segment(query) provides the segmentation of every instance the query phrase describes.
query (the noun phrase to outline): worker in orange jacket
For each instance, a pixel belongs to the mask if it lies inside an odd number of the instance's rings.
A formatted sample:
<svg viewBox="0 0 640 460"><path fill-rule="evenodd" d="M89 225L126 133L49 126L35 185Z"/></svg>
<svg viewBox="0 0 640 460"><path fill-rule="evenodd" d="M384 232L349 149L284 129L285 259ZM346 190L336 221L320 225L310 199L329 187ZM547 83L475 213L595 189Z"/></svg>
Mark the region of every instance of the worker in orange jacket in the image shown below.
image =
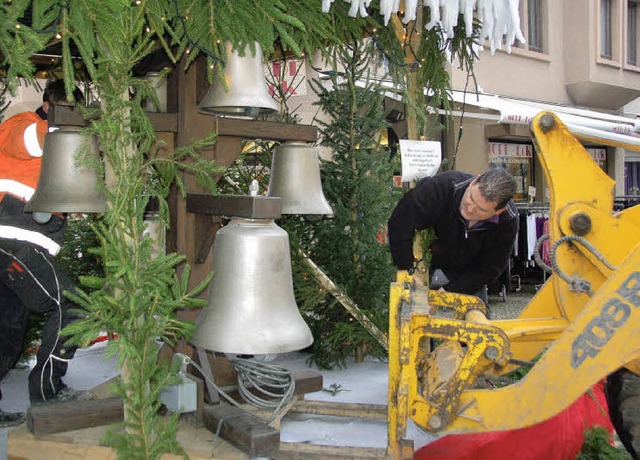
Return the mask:
<svg viewBox="0 0 640 460"><path fill-rule="evenodd" d="M25 213L24 207L34 193L40 173L45 135L48 131L47 112L51 105L67 99L63 80L49 82L45 89L42 106L36 111L17 114L0 125L0 380L4 378L21 356L29 312L45 315L45 320L36 364L29 376L29 392L32 403L56 399L77 399L81 393L66 386L62 381L67 369L68 362L74 355L76 346L65 346L65 337L61 337L60 330L75 319L69 310L79 307L63 295L64 290L74 290L74 284L54 260L63 242L67 216L44 213ZM25 414L0 412L0 425L8 426L22 421ZM82 95L78 90L75 94L76 101Z"/></svg>

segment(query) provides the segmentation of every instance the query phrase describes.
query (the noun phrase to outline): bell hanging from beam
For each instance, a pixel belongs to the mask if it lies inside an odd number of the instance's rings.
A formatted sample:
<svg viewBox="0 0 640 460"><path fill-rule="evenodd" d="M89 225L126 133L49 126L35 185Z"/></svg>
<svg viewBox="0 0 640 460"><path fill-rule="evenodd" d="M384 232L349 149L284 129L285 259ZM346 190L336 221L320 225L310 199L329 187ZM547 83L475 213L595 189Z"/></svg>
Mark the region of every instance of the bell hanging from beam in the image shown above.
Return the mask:
<svg viewBox="0 0 640 460"><path fill-rule="evenodd" d="M229 224L219 230L215 237L212 267L213 275L209 290L208 307L203 308L196 322L197 330L191 340L192 344L203 349L225 353L246 354L267 354L288 352L305 348L313 343L311 331L299 312L294 297L288 234L271 219L232 218Z"/></svg>
<svg viewBox="0 0 640 460"><path fill-rule="evenodd" d="M277 113L279 109L278 105L269 93L263 69L263 54L259 44L255 43L255 55L252 55L251 48L247 45L243 56L233 49L231 42L226 42L226 60L223 77L227 88L222 83L219 75L214 76L214 81L207 94L198 107L200 112L217 115L248 117L256 117L262 115L271 115Z"/></svg>
<svg viewBox="0 0 640 460"><path fill-rule="evenodd" d="M37 188L25 208L26 212L97 213L104 212L106 200L103 192L98 189L98 176L96 170L90 165L89 161L100 161L96 139L82 132L79 127L63 127L45 135L43 148L41 168Z"/></svg>
<svg viewBox="0 0 640 460"><path fill-rule="evenodd" d="M320 173L319 158L316 150L304 142L296 141L288 141L277 147L273 153L267 197L280 197L282 201L282 214L298 214L308 216L333 216L333 211L323 194Z"/></svg>

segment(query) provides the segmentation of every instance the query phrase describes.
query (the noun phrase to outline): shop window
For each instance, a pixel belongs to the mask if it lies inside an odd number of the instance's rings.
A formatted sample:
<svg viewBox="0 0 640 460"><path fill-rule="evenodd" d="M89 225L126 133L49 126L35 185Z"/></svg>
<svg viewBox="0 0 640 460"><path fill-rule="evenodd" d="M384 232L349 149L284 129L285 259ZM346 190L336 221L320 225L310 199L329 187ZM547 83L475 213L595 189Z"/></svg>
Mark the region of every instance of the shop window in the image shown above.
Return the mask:
<svg viewBox="0 0 640 460"><path fill-rule="evenodd" d="M489 168L501 167L507 169L515 178L517 187L514 200L528 200L529 186L533 185L533 160L534 148L532 144L522 144L489 141Z"/></svg>
<svg viewBox="0 0 640 460"><path fill-rule="evenodd" d="M640 195L640 158L636 161L625 161L625 172L624 176L625 184L625 195Z"/></svg>
<svg viewBox="0 0 640 460"><path fill-rule="evenodd" d="M607 172L607 166L606 164L607 160L606 149L604 146L599 148L585 148L592 158L604 172Z"/></svg>

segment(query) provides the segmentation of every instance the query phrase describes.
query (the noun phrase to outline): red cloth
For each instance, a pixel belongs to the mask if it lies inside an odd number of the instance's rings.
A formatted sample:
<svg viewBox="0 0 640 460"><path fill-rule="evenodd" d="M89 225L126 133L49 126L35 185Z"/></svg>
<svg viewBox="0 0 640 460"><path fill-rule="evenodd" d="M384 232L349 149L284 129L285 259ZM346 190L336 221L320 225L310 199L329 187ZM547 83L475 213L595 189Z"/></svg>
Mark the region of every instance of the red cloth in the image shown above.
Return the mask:
<svg viewBox="0 0 640 460"><path fill-rule="evenodd" d="M604 383L600 382L592 387L592 395L587 392L566 409L550 419L532 426L508 431L447 435L415 452L414 459L423 460L516 460L563 460L574 459L581 450L584 439L584 432L594 426L602 426L612 434L614 429L608 415L608 408L604 392Z"/></svg>

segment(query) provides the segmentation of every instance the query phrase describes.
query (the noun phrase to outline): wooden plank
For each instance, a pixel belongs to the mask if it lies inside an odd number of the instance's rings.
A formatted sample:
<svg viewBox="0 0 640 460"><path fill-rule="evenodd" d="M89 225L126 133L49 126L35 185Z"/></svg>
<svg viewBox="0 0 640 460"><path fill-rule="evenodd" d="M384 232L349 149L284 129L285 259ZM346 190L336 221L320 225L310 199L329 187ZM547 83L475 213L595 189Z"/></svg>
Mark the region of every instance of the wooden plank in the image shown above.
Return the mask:
<svg viewBox="0 0 640 460"><path fill-rule="evenodd" d="M28 431L25 424L9 430L7 437L6 448L8 460L115 460L119 457L114 449L99 444L112 427L104 426L53 434L37 437ZM177 435L177 440L184 449L191 460L223 459L228 460L249 460L247 455L224 440L218 439L213 442L211 432L203 427L199 428L192 425L190 421L181 420ZM180 460L182 456L170 454L162 454L159 460Z"/></svg>
<svg viewBox="0 0 640 460"><path fill-rule="evenodd" d="M365 459L387 459L386 448L362 447L320 445L304 443L295 443L281 442L278 450L271 455L272 460L281 460L290 459L297 460L304 459L315 460L334 459L338 460Z"/></svg>
<svg viewBox="0 0 640 460"><path fill-rule="evenodd" d="M41 403L32 405L27 412L27 427L34 435L39 436L51 433L55 433L105 425L123 421L124 417L123 404L121 397L112 397L111 398L83 401L77 400L73 401Z"/></svg>
<svg viewBox="0 0 640 460"><path fill-rule="evenodd" d="M377 459L385 459L390 458L387 454L387 448L366 447L336 446L302 443L297 443L281 442L278 451L271 455L271 460L285 460L289 459L298 460L323 460L327 459L338 460ZM400 455L402 460L410 460L414 458L414 448L412 440L403 440Z"/></svg>
<svg viewBox="0 0 640 460"><path fill-rule="evenodd" d="M220 136L234 136L249 139L261 139L283 141L295 141L316 142L318 137L318 130L315 126L299 124L288 124L271 121L238 119L223 117L218 117L216 120L216 130Z"/></svg>
<svg viewBox="0 0 640 460"><path fill-rule="evenodd" d="M81 110L77 107L65 105L54 105L48 114L48 119L52 126L84 126L90 122L84 118ZM177 113L152 112L146 112L156 132L170 132L175 133L178 129L178 117Z"/></svg>
<svg viewBox="0 0 640 460"><path fill-rule="evenodd" d="M220 223L216 223L211 216L199 214L195 216L193 229L193 233L195 244L195 254L194 256L196 264L202 264L206 262L209 256L217 231L220 227Z"/></svg>
<svg viewBox="0 0 640 460"><path fill-rule="evenodd" d="M253 219L277 219L281 217L281 197L275 197L256 196L246 195L220 195L214 196L207 193L187 193L187 211L197 214L224 216L243 217Z"/></svg>
<svg viewBox="0 0 640 460"><path fill-rule="evenodd" d="M203 413L204 426L211 431L246 453L251 457L268 455L278 450L280 439L279 432L255 416L229 404L221 403L216 405L205 406Z"/></svg>
<svg viewBox="0 0 640 460"><path fill-rule="evenodd" d="M300 400L288 411L291 413L303 413L325 415L358 418L372 420L387 420L387 406L376 404L352 403L325 401L318 401Z"/></svg>

